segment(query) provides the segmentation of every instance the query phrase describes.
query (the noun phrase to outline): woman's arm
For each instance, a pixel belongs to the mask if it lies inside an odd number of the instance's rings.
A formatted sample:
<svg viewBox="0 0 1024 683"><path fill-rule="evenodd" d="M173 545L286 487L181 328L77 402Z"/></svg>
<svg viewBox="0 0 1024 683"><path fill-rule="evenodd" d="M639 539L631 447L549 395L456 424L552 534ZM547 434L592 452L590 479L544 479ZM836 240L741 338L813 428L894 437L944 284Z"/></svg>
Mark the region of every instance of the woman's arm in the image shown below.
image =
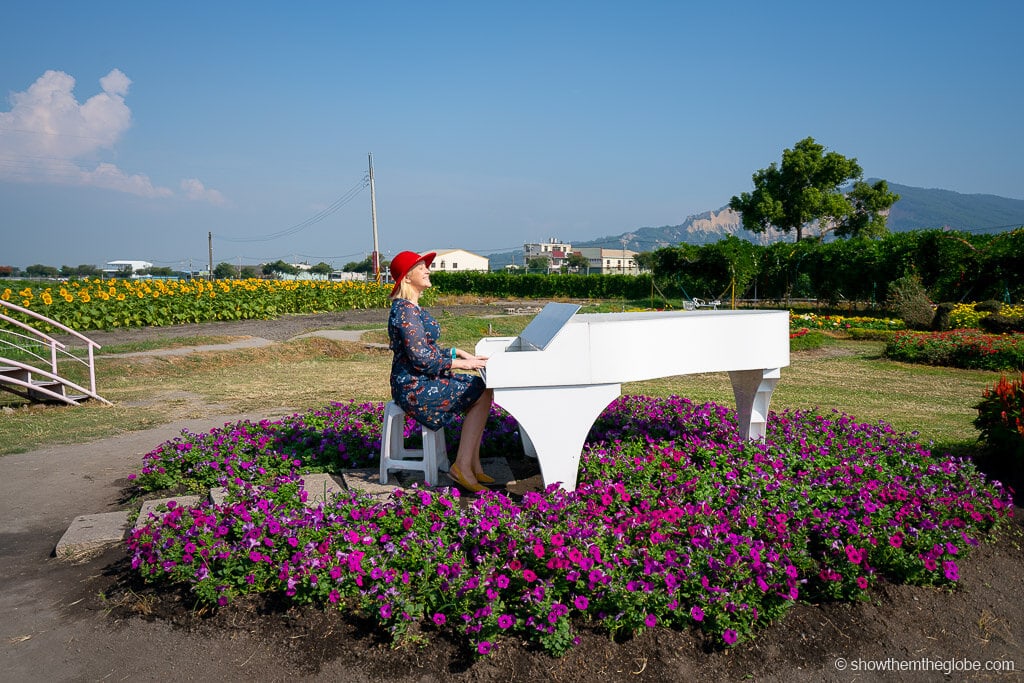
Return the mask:
<svg viewBox="0 0 1024 683"><path fill-rule="evenodd" d="M433 377L439 376L453 367L450 355L446 353L430 338L425 329L418 309L409 302L398 305L396 312L397 316L394 327L400 352L408 359L412 367L417 373Z"/></svg>

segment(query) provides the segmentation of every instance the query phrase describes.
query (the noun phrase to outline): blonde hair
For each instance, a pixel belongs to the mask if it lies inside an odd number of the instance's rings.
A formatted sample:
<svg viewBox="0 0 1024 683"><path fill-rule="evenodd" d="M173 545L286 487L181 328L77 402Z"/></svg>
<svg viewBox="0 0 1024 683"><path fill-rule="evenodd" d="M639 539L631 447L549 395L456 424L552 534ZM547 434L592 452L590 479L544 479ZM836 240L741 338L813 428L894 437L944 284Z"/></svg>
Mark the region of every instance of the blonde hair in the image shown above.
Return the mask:
<svg viewBox="0 0 1024 683"><path fill-rule="evenodd" d="M415 295L415 291L412 286L404 276L399 283L398 288L394 295L390 297L393 300L399 298L410 300Z"/></svg>

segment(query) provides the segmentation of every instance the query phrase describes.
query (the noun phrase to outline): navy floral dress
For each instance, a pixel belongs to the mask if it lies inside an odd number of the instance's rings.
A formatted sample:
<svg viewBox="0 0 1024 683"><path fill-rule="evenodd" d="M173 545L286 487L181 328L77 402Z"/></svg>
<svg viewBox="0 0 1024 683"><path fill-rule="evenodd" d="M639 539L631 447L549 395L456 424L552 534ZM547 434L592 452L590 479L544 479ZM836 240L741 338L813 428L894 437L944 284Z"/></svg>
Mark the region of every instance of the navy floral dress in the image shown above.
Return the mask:
<svg viewBox="0 0 1024 683"><path fill-rule="evenodd" d="M451 348L443 349L436 344L441 331L440 325L433 316L408 300L398 298L393 301L390 311L388 327L390 347L394 353L390 383L393 400L408 414L427 427L435 430L450 424L456 415L464 413L482 394L485 389L484 381L478 376L452 372Z"/></svg>

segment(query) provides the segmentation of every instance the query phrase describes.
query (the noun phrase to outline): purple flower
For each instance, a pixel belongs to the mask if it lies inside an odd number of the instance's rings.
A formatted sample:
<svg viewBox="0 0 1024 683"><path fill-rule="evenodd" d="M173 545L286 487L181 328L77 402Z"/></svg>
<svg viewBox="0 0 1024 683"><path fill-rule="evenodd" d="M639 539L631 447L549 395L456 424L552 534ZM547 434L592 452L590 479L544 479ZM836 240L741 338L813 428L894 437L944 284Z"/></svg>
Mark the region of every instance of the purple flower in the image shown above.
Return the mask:
<svg viewBox="0 0 1024 683"><path fill-rule="evenodd" d="M732 645L736 642L738 637L737 632L733 629L726 629L722 635L723 639L728 645Z"/></svg>
<svg viewBox="0 0 1024 683"><path fill-rule="evenodd" d="M645 616L644 623L647 628L653 628L657 623L657 619L656 615L650 613Z"/></svg>
<svg viewBox="0 0 1024 683"><path fill-rule="evenodd" d="M703 609L698 606L693 606L690 612L691 616L695 621L699 622L703 621L704 617L704 613Z"/></svg>
<svg viewBox="0 0 1024 683"><path fill-rule="evenodd" d="M958 567L956 563L952 561L944 561L943 566L944 574L947 579L951 581L959 581L959 576Z"/></svg>
<svg viewBox="0 0 1024 683"><path fill-rule="evenodd" d="M514 616L509 614L502 614L498 619L498 624L501 629L506 629L510 628L514 625L516 620Z"/></svg>
<svg viewBox="0 0 1024 683"><path fill-rule="evenodd" d="M446 622L446 616L441 613L435 613L432 618L435 625L440 626L444 625Z"/></svg>
<svg viewBox="0 0 1024 683"><path fill-rule="evenodd" d="M482 641L477 644L477 652L481 655L487 655L491 651L492 645L489 641Z"/></svg>
<svg viewBox="0 0 1024 683"><path fill-rule="evenodd" d="M582 596L576 596L574 600L574 604L576 608L582 611L587 609L589 605L589 601L587 597L580 595Z"/></svg>

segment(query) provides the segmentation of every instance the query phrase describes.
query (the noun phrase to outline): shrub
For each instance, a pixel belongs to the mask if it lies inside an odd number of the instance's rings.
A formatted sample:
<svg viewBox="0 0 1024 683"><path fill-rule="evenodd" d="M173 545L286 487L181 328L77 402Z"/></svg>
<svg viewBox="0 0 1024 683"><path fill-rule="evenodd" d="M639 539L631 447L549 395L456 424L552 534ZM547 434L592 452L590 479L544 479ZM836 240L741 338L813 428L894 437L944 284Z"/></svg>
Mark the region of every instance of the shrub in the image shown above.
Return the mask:
<svg viewBox="0 0 1024 683"><path fill-rule="evenodd" d="M970 369L993 370L1024 370L1024 335L990 335L971 330L953 330L948 332L917 333L909 332L897 332L887 344L883 352L886 357L898 361Z"/></svg>
<svg viewBox="0 0 1024 683"><path fill-rule="evenodd" d="M933 305L928 296L919 276L912 274L893 281L889 284L887 306L899 315L909 329L926 330L931 328L933 317Z"/></svg>
<svg viewBox="0 0 1024 683"><path fill-rule="evenodd" d="M998 313L1001 311L1003 304L997 300L988 300L975 304L974 308L977 311L985 313Z"/></svg>
<svg viewBox="0 0 1024 683"><path fill-rule="evenodd" d="M1005 334L1017 332L1024 332L1024 317L1011 317L997 313L993 313L979 320L979 326L984 330L992 334Z"/></svg>
<svg viewBox="0 0 1024 683"><path fill-rule="evenodd" d="M932 323L932 329L936 331L944 331L953 329L952 318L952 314L956 307L956 304L945 302L940 304L936 307Z"/></svg>
<svg viewBox="0 0 1024 683"><path fill-rule="evenodd" d="M974 425L980 432L979 440L986 446L987 450L1011 470L1024 466L1024 373L1020 380L1009 381L1004 375L991 389L986 390L980 403L976 407L978 414L974 421Z"/></svg>

